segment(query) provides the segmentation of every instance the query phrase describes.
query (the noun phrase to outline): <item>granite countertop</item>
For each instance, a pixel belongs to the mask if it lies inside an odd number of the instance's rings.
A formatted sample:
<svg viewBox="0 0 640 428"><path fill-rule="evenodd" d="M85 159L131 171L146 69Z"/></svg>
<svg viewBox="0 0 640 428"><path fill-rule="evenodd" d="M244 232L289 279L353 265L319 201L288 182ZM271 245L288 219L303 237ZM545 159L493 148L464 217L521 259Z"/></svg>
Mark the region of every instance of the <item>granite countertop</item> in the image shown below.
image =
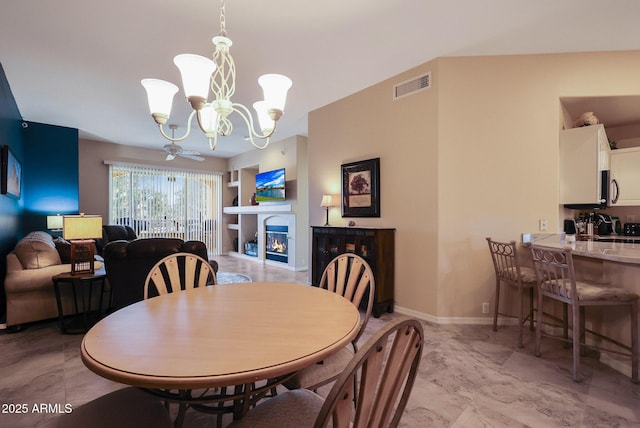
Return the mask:
<svg viewBox="0 0 640 428"><path fill-rule="evenodd" d="M536 245L554 248L563 248L568 247L572 248L574 255L594 258L624 263L636 264L640 264L640 237L619 236L621 235L595 237L591 239L578 240L575 242L567 243L564 234L533 234L527 236L529 242ZM530 244L525 241L524 245Z"/></svg>

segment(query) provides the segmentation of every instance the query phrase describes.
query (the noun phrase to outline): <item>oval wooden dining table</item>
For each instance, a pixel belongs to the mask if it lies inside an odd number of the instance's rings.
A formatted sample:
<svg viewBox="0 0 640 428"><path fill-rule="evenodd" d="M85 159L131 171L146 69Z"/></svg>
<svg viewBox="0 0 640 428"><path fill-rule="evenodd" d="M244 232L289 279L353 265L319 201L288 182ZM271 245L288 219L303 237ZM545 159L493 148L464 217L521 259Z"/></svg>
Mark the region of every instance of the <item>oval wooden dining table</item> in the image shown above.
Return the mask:
<svg viewBox="0 0 640 428"><path fill-rule="evenodd" d="M83 339L81 347L81 360L90 370L103 377L121 383L156 391L185 390L243 385L247 386L262 380L281 379L298 370L321 361L349 344L359 330L360 318L358 310L348 299L320 288L300 284L253 282L202 287L156 297L135 303L111 314L100 321L89 330ZM180 397L173 396L173 401L180 402ZM246 409L249 403L245 402L242 407Z"/></svg>

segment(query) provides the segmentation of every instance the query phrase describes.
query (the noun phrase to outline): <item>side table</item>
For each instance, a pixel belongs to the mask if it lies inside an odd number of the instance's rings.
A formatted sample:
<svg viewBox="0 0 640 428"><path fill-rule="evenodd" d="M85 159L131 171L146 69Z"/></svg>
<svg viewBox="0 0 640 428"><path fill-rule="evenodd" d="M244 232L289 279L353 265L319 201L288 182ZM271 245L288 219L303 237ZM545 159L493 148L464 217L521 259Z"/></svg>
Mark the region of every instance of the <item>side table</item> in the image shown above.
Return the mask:
<svg viewBox="0 0 640 428"><path fill-rule="evenodd" d="M86 332L100 317L102 313L104 289L106 278L106 273L103 267L93 273L73 274L69 272L62 273L57 275L52 278L57 303L59 319L60 329L63 334L69 333L73 334ZM73 301L75 313L64 316L61 295L61 287L65 285L70 285L73 297ZM99 305L97 310L91 310L93 299L93 290L96 282L99 290Z"/></svg>

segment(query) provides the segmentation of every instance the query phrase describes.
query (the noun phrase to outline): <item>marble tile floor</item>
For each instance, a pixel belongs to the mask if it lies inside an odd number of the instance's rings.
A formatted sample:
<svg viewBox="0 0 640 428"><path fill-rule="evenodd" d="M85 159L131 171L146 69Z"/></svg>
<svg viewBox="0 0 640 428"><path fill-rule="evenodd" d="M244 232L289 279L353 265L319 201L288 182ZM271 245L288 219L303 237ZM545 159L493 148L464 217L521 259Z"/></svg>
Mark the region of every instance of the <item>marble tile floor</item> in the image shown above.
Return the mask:
<svg viewBox="0 0 640 428"><path fill-rule="evenodd" d="M543 338L542 358L533 357L534 335L527 331L524 350L516 346L516 326L504 326L494 333L489 325L439 325L423 322L425 330L425 351L413 391L400 427L640 427L640 385L633 385L628 378L597 361L592 355L582 359L583 383L573 383L571 376L571 351L555 340ZM60 335L54 320L30 325L26 330L15 334L0 333L0 427L35 427L55 414L34 412L42 403L51 407L68 404L75 407L123 386L99 377L85 368L78 355L82 335ZM220 270L242 273L251 276L253 280L307 282L307 272L294 272L229 257L219 257ZM184 428L215 426L215 416L188 411ZM380 319L371 318L363 340L383 324L399 314L384 314ZM11 405L27 404L27 413L15 414ZM318 392L325 394L330 390L328 386Z"/></svg>

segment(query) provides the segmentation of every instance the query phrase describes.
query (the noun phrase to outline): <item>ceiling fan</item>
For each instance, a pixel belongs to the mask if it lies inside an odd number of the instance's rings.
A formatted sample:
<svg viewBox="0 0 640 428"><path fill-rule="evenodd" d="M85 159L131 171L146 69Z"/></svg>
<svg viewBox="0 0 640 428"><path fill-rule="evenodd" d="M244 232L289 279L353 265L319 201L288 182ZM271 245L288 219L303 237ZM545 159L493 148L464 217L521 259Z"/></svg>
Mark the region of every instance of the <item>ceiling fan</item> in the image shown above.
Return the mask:
<svg viewBox="0 0 640 428"><path fill-rule="evenodd" d="M199 152L191 150L185 150L180 146L174 143L164 145L164 149L167 153L166 160L173 160L176 156L180 156L186 158L198 161L203 161L206 159L201 156Z"/></svg>
<svg viewBox="0 0 640 428"><path fill-rule="evenodd" d="M167 155L165 160L169 161L175 159L176 156L179 156L193 160L200 161L205 161L204 157L200 156L201 153L193 150L185 150L180 146L172 142L173 143L167 144L163 147ZM174 133L178 126L174 124L168 126L172 130L172 134Z"/></svg>

